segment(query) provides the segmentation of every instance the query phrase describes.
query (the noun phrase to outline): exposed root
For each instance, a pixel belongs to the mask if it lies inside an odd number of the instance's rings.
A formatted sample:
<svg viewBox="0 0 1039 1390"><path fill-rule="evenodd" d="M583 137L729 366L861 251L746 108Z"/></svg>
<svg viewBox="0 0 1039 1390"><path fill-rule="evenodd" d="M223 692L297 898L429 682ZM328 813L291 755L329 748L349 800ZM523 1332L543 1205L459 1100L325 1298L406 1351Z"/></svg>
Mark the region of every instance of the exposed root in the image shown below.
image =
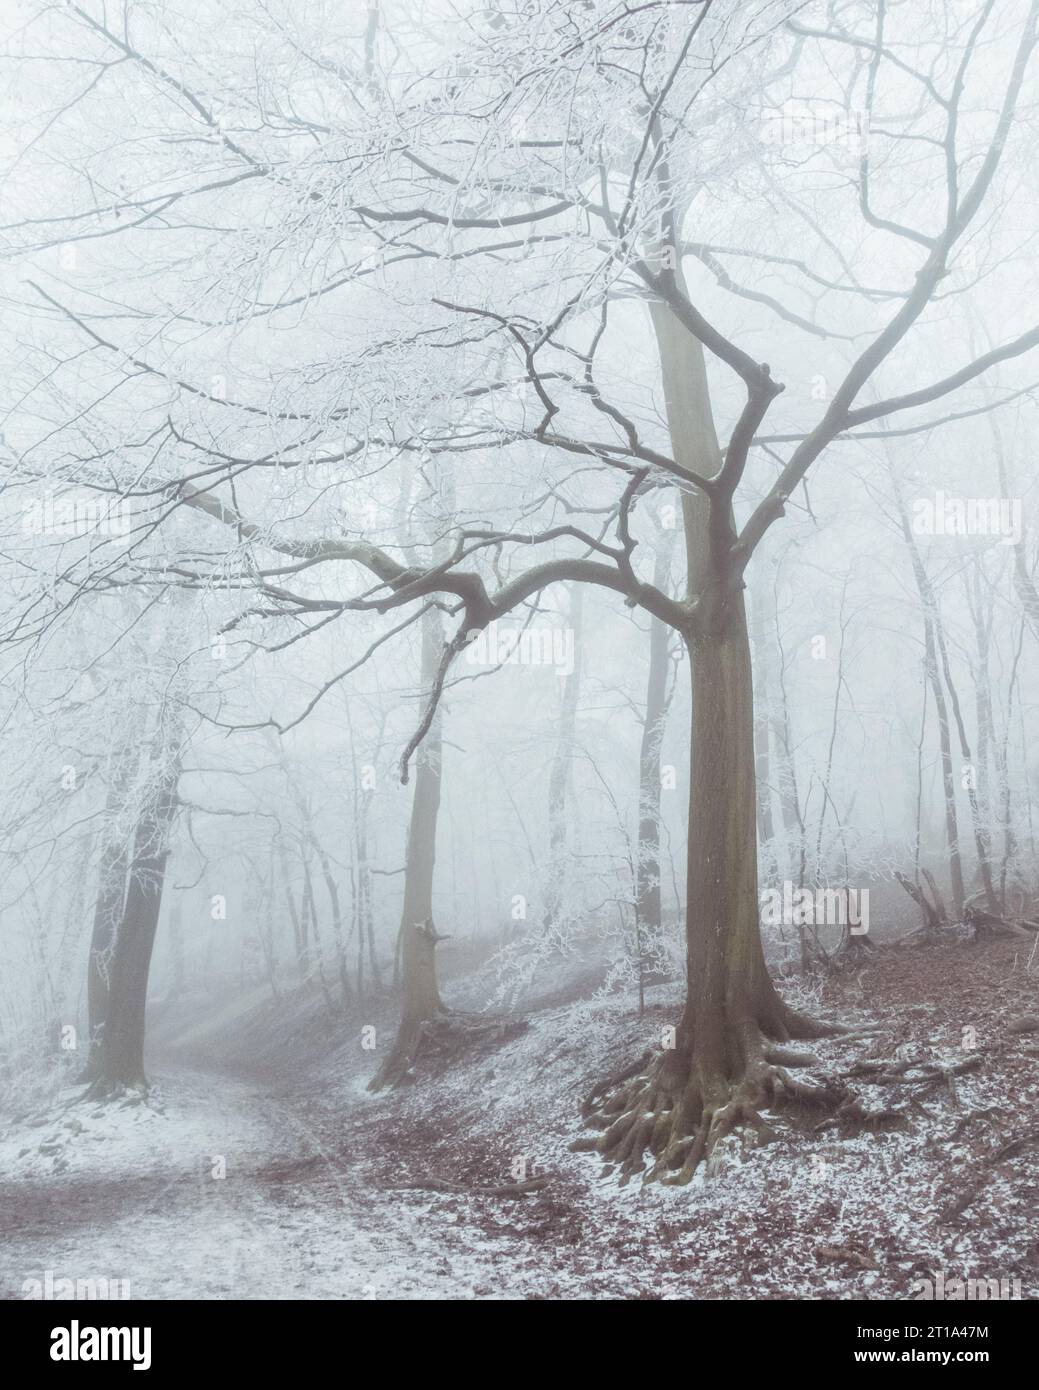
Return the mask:
<svg viewBox="0 0 1039 1390"><path fill-rule="evenodd" d="M876 951L876 944L865 935L854 935L846 928L836 949L829 956L827 962L828 969L834 972L858 967L868 961L872 953Z"/></svg>
<svg viewBox="0 0 1039 1390"><path fill-rule="evenodd" d="M1039 931L1039 923L1027 918L1010 919L985 910L972 899L965 904L964 913L964 922L973 929L974 939L978 941L995 936L1010 936L1027 941L1034 942Z"/></svg>
<svg viewBox="0 0 1039 1390"><path fill-rule="evenodd" d="M687 1184L721 1141L738 1130L752 1147L767 1144L779 1136L762 1112L782 1107L835 1112L849 1099L844 1087L796 1080L788 1068L812 1064L813 1058L779 1046L767 1045L755 1026L743 1030L743 1069L732 1078L705 1072L674 1051L663 1052L618 1075L613 1086L601 1083L585 1103L584 1112L587 1123L603 1133L576 1141L574 1150L599 1151L609 1164L620 1166L622 1183L641 1172L645 1182ZM788 1023L815 1036L837 1030L790 1014Z"/></svg>
<svg viewBox="0 0 1039 1390"><path fill-rule="evenodd" d="M833 1126L846 1129L869 1130L878 1130L905 1126L908 1118L905 1111L894 1106L888 1106L877 1108L868 1108L855 1094L850 1094L831 1116L815 1127L817 1131Z"/></svg>
<svg viewBox="0 0 1039 1390"><path fill-rule="evenodd" d="M791 1068L818 1065L818 1059L811 1054L799 1052L795 1050L781 1047L767 1047L764 1053L765 1061L776 1066Z"/></svg>
<svg viewBox="0 0 1039 1390"><path fill-rule="evenodd" d="M653 1054L649 1049L637 1061L621 1071L601 1079L588 1095L582 1105L582 1115L586 1117L591 1113L598 1098L622 1083L639 1074L650 1060Z"/></svg>
<svg viewBox="0 0 1039 1390"><path fill-rule="evenodd" d="M460 1182L437 1178L417 1179L408 1183L395 1185L391 1190L422 1190L478 1196L505 1198L520 1198L537 1193L549 1185L551 1179L548 1175L517 1182L492 1185L482 1185Z"/></svg>
<svg viewBox="0 0 1039 1390"><path fill-rule="evenodd" d="M861 1061L852 1067L851 1074L866 1077L871 1085L910 1085L924 1090L942 1085L948 1087L955 1101L955 1089L952 1083L955 1077L977 1069L982 1065L983 1055L976 1053L956 1063L948 1064L917 1059L873 1059Z"/></svg>
<svg viewBox="0 0 1039 1390"><path fill-rule="evenodd" d="M442 1008L429 1018L402 1022L391 1051L368 1087L370 1093L392 1088L416 1079L415 1068L420 1059L432 1072L444 1068L472 1046L489 1044L497 1046L524 1032L529 1025L525 1018L488 1019Z"/></svg>
<svg viewBox="0 0 1039 1390"><path fill-rule="evenodd" d="M144 1079L131 1084L111 1080L99 1075L86 1088L79 1100L83 1102L92 1102L105 1103L128 1099L132 1101L144 1099L149 1091L149 1083Z"/></svg>

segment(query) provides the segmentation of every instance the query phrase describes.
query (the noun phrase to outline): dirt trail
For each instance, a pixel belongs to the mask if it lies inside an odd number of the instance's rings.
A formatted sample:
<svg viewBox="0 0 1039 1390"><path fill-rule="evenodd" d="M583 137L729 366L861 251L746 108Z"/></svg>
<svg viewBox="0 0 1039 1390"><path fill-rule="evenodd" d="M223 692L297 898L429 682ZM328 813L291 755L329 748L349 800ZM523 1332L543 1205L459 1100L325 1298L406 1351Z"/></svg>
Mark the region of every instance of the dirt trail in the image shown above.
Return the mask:
<svg viewBox="0 0 1039 1390"><path fill-rule="evenodd" d="M93 1279L129 1280L132 1298L398 1298L422 1295L473 1297L481 1264L489 1274L495 1252L472 1249L458 1274L437 1250L436 1218L423 1211L420 1235L415 1208L402 1208L395 1195L368 1182L363 1155L351 1161L334 1152L333 1115L310 1096L161 1060L155 1064L160 1105L166 1096L178 1112L171 1123L156 1117L156 1151L129 1149L119 1140L97 1145L82 1170L0 1177L0 1297L23 1298L25 1280Z"/></svg>
<svg viewBox="0 0 1039 1390"><path fill-rule="evenodd" d="M871 1106L898 1105L905 1120L892 1128L847 1132L775 1118L781 1137L765 1149L735 1155L724 1173L690 1189L619 1189L595 1157L570 1153L588 1078L613 1071L670 1018L674 1004L663 997L641 1021L623 999L540 1012L524 1035L460 1058L443 1074L379 1099L364 1094L373 1054L361 1052L354 1025L284 1000L249 1019L210 1018L157 1029L150 1065L158 1086L145 1107L47 1106L0 1123L0 1296L20 1298L26 1279L129 1279L136 1298L911 1298L916 1278L939 1269L950 1277L1019 1278L1029 1299L1039 1294L1034 1128L1039 1098L1038 1034L1013 1031L1012 1020L1039 1011L1039 980L1027 973L1013 942L980 947L955 941L932 948L879 950L863 968L826 980L816 1005L840 1017L864 1010L884 1024L881 1035L820 1043L821 1066L839 1076L860 1068L854 1084ZM973 1049L979 1063L947 1084L868 1085L860 1065L876 1055L953 1068ZM552 1178L546 1192L516 1202L480 1195L479 1188L505 1180L518 1154ZM436 1193L422 1186L430 1177L470 1184L471 1191Z"/></svg>

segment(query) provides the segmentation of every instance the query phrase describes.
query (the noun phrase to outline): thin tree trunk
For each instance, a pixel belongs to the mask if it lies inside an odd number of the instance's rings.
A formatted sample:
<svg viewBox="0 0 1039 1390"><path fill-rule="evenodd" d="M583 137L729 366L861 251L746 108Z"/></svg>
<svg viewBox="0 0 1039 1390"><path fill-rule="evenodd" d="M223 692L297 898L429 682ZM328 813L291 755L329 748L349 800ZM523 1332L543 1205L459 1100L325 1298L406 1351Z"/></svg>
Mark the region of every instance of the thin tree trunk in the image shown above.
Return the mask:
<svg viewBox="0 0 1039 1390"><path fill-rule="evenodd" d="M935 702L938 723L945 817L946 847L949 855L953 902L957 918L962 916L965 894L958 834L958 823L952 762L950 725L947 706L937 664L933 626L929 617L925 616L925 668Z"/></svg>
<svg viewBox="0 0 1039 1390"><path fill-rule="evenodd" d="M139 755L132 745L126 744L115 755L105 811L106 838L102 852L87 972L88 1034L88 1052L86 1064L78 1080L86 1083L95 1081L101 1073L101 1046L108 1006L113 944L125 901L130 853L130 838L127 828L119 824L126 810L130 787L139 763Z"/></svg>
<svg viewBox="0 0 1039 1390"><path fill-rule="evenodd" d="M168 930L170 947L171 981L169 998L173 999L183 991L185 980L185 962L183 928L183 900L181 894L177 894L172 904L169 915Z"/></svg>
<svg viewBox="0 0 1039 1390"><path fill-rule="evenodd" d="M793 739L786 683L786 658L780 637L778 597L778 567L775 582L771 587L773 630L779 657L777 680L779 699L771 704L770 726L775 753L776 773L787 860L786 868L788 876L803 887L806 865L807 830L801 807L793 749Z"/></svg>
<svg viewBox="0 0 1039 1390"><path fill-rule="evenodd" d="M284 840L279 837L278 844L278 852L282 875L286 905L292 929L294 953L299 981L304 984L308 977L308 967L306 945L306 924L293 894L290 880L288 855Z"/></svg>
<svg viewBox="0 0 1039 1390"><path fill-rule="evenodd" d="M993 617L993 594L984 592L984 577L980 558L975 556L971 574L966 583L968 605L975 633L976 655L971 664L974 685L979 795L986 845L990 842L993 805L992 761L995 755L996 742L991 688L989 678Z"/></svg>
<svg viewBox="0 0 1039 1390"><path fill-rule="evenodd" d="M337 965L342 1007L347 1007L353 998L347 968L341 904L338 887L328 855L311 830L312 844L317 856L329 898L332 916Z"/></svg>
<svg viewBox="0 0 1039 1390"><path fill-rule="evenodd" d="M936 615L933 591L913 536L900 487L892 473L893 489L902 535L908 550L923 613L925 652L925 670L934 698L938 723L945 815L946 848L949 856L953 904L957 919L962 916L965 898L951 751L951 738L948 708L937 661Z"/></svg>
<svg viewBox="0 0 1039 1390"><path fill-rule="evenodd" d="M366 791L358 800L358 815L355 833L356 871L355 894L355 926L357 933L357 987L359 998L364 992L365 954L366 938L373 989L379 990L381 986L374 946L374 929L372 909L371 870L368 857L367 818L372 792ZM399 984L396 965L394 986Z"/></svg>
<svg viewBox="0 0 1039 1390"><path fill-rule="evenodd" d="M1011 809L1011 791L1008 761L1008 750L1015 695L1018 686L1019 670L1026 624L1022 618L1008 685L1007 710L1002 739L996 743L996 763L999 782L1000 804L1000 816L1003 834L1003 845L1000 869L1000 891L1001 915L1007 916L1008 872L1017 850L1017 839L1013 824Z"/></svg>
<svg viewBox="0 0 1039 1390"><path fill-rule="evenodd" d="M272 862L268 867L263 896L263 909L260 920L260 935L269 984L273 998L277 1000L280 996L277 980L277 960L274 939L273 921L274 915L273 911L275 872Z"/></svg>
<svg viewBox="0 0 1039 1390"><path fill-rule="evenodd" d="M756 780L758 804L758 830L759 844L763 847L770 845L774 835L772 803L772 777L770 763L770 649L761 583L755 583L751 589L753 664L754 687Z"/></svg>
<svg viewBox="0 0 1039 1390"><path fill-rule="evenodd" d="M442 715L438 708L429 731L416 753L414 786L407 843L404 895L400 932L402 990L401 1019L393 1047L368 1088L373 1092L396 1084L403 1078L420 1040L423 1025L442 1012L435 965L435 947L439 937L434 925L432 901L436 848L436 836L441 793ZM422 616L421 686L424 692L430 690L444 650L440 618L432 608Z"/></svg>
<svg viewBox="0 0 1039 1390"><path fill-rule="evenodd" d="M321 991L330 1012L335 1012L335 1003L325 975L323 946L322 946L316 898L310 864L309 854L304 850L302 857L304 880L303 911L305 919L309 922L312 932L314 946L313 959Z"/></svg>
<svg viewBox="0 0 1039 1390"><path fill-rule="evenodd" d="M169 841L177 806L177 789L180 773L179 723L164 708L161 712L152 785L136 829L125 904L114 947L107 1012L101 1043L100 1074L93 1085L99 1094L122 1087L147 1085L144 1064L145 1016L150 965L161 905Z"/></svg>
<svg viewBox="0 0 1039 1390"><path fill-rule="evenodd" d="M1032 571L1029 567L1024 533L1013 546L1014 585L1026 620L1034 636L1039 640L1039 594ZM987 416L993 439L1001 496L1009 501L1009 488L1005 454L998 421L994 412L989 412Z"/></svg>
<svg viewBox="0 0 1039 1390"><path fill-rule="evenodd" d="M998 905L993 884L988 844L985 834L978 800L975 776L969 775L966 787L980 875L989 911L998 914ZM940 612L934 600L932 606L934 632L942 662L942 669L954 716L962 758L966 769L973 769L973 759L955 683L952 678L951 667Z"/></svg>
<svg viewBox="0 0 1039 1390"><path fill-rule="evenodd" d="M639 957L640 1009L643 1005L642 990L644 983L664 978L660 960L660 945L663 927L662 916L660 848L661 792L661 752L668 709L671 630L660 620L651 618L649 638L649 666L639 762L639 814L637 856L636 936ZM661 549L655 560L654 586L664 592L669 588L669 556Z"/></svg>
<svg viewBox="0 0 1039 1390"><path fill-rule="evenodd" d="M550 776L548 797L549 861L543 929L549 930L556 926L561 917L564 886L567 869L568 825L567 806L567 791L571 773L581 681L583 585L574 585L570 591L569 623L574 634L574 668L565 678L561 702L557 739Z"/></svg>

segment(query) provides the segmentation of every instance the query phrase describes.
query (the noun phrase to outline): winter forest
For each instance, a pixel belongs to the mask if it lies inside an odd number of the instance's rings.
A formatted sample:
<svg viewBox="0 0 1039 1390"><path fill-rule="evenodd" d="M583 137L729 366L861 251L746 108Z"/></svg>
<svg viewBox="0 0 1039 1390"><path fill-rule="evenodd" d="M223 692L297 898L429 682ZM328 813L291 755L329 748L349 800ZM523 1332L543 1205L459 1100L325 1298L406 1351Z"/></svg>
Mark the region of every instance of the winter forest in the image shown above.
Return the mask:
<svg viewBox="0 0 1039 1390"><path fill-rule="evenodd" d="M0 90L0 1296L7 1299L883 1299L1039 1297L1039 750L1039 472L1039 0L3 0Z"/></svg>

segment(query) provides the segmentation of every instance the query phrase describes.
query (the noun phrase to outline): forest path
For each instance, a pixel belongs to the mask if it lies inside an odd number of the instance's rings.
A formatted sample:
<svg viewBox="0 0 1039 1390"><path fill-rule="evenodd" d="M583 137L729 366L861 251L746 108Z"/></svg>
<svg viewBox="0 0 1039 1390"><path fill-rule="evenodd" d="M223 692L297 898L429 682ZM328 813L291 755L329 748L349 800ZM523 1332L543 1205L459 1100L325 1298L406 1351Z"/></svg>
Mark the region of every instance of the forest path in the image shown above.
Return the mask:
<svg viewBox="0 0 1039 1390"><path fill-rule="evenodd" d="M950 1086L914 1080L879 1086L856 1074L854 1088L870 1108L899 1105L906 1119L890 1129L838 1131L776 1113L777 1143L736 1156L718 1176L686 1188L620 1188L592 1155L570 1153L589 1078L607 1074L636 1052L648 1026L624 998L542 1012L523 1035L455 1057L451 1066L391 1095L366 1094L373 1063L352 1026L332 1027L317 1009L282 1000L255 1016L157 1023L148 1060L156 1085L146 1104L87 1106L73 1089L28 1100L0 1116L0 1296L23 1298L26 1279L130 1279L133 1297L184 1298L913 1298L916 1278L941 1269L949 1277L1020 1278L1027 1298L1039 1292L1039 1184L1031 1139L1039 1106L1038 1034L1011 1025L1039 1012L1039 977L1028 973L1016 942L953 942L878 950L864 966L820 981L818 1012L856 1020L867 1008L884 1023L884 1035L820 1041L821 1073L847 1077L860 1061L881 1055L949 1069L964 1061L964 1027L972 1027L978 1061ZM505 1180L517 1155L551 1178L548 1188L521 1201L480 1194L480 1187ZM433 1178L466 1186L435 1193L423 1185ZM666 1001L649 1018L654 1030L669 1016Z"/></svg>
<svg viewBox="0 0 1039 1390"><path fill-rule="evenodd" d="M483 1282L489 1286L496 1242L463 1250L464 1268L444 1258L447 1216L402 1205L394 1192L371 1185L363 1152L344 1158L341 1140L344 1113L322 1105L318 1092L272 1085L161 1061L155 1104L137 1108L69 1106L57 1122L9 1136L0 1153L0 1297L27 1297L26 1279L129 1280L133 1298L347 1298L470 1297ZM6 1161L14 1142L20 1143L19 1162Z"/></svg>

